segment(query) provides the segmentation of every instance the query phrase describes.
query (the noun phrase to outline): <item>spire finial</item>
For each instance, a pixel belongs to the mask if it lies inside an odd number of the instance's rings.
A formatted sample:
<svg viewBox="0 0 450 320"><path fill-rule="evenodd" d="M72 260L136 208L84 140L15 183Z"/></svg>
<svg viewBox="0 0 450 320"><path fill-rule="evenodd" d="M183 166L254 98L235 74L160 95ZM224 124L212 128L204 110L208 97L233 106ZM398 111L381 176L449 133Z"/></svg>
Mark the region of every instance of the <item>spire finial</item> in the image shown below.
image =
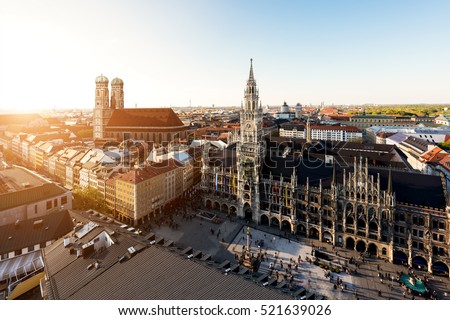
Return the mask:
<svg viewBox="0 0 450 320"><path fill-rule="evenodd" d="M250 61L251 63L249 76L249 80L254 80L253 69L253 67L252 63L253 59L251 57Z"/></svg>

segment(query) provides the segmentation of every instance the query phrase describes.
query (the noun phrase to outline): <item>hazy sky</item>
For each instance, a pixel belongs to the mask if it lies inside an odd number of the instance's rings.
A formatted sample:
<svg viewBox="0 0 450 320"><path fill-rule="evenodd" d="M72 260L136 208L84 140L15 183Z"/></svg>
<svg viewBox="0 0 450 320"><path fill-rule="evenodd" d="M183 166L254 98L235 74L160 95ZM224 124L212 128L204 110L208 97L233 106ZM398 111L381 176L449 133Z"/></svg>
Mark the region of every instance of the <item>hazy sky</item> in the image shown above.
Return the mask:
<svg viewBox="0 0 450 320"><path fill-rule="evenodd" d="M0 0L0 109L31 110L41 108L94 107L95 77L102 73L111 80L117 76L125 81L125 107L187 106L191 100L192 106L239 105L242 99L250 58L254 58L254 70L263 105L281 104L285 100L290 104L317 104L323 101L327 104L394 103L450 103L450 1L392 1L336 0L282 1L215 1L211 0L109 1L42 1Z"/></svg>

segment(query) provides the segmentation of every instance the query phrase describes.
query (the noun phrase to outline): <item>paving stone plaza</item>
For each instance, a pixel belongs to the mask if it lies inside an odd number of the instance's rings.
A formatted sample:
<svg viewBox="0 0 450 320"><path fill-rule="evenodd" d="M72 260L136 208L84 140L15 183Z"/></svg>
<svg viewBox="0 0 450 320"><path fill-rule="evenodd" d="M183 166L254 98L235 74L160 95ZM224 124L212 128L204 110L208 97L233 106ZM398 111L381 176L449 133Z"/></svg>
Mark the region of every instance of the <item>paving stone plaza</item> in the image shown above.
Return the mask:
<svg viewBox="0 0 450 320"><path fill-rule="evenodd" d="M216 261L229 260L233 264L242 253L247 243L247 228L250 227L251 239L251 247L250 252L257 256L260 252L263 257L258 272L262 275L267 274L269 279L274 277L279 282L286 281L289 285L304 289L308 292L313 292L316 296L339 300L348 299L425 299L420 296L411 294L396 281L400 273L408 273L408 267L396 265L379 258L364 256L355 251L334 247L327 243L314 240L289 238L280 230L245 222L241 220L230 220L226 217L222 217L214 222L207 219L201 219L196 216L197 212L190 212L195 218L186 220L180 216L173 217L180 227L175 229L164 223L158 227L154 227L153 232L168 239L175 241L177 246L189 246L212 255ZM449 299L450 283L449 278L433 276L419 270L413 270L417 276L429 276L427 287L436 292L438 299ZM313 250L319 251L326 255L328 260L321 260L326 264L343 267L344 271L337 273L326 270L313 263ZM259 246L261 239L265 244Z"/></svg>

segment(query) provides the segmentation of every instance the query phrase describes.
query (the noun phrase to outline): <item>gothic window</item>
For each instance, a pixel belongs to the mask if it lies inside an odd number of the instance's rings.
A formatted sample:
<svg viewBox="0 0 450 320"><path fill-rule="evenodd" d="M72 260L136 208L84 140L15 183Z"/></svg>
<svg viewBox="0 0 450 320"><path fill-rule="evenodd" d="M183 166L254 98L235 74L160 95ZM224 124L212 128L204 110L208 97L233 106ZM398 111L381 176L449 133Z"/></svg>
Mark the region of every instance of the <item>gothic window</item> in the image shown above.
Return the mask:
<svg viewBox="0 0 450 320"><path fill-rule="evenodd" d="M372 201L372 196L370 195L368 195L368 202L371 203Z"/></svg>
<svg viewBox="0 0 450 320"><path fill-rule="evenodd" d="M373 219L376 215L376 210L372 207L370 208L369 208L368 212L369 220Z"/></svg>
<svg viewBox="0 0 450 320"><path fill-rule="evenodd" d="M377 232L378 230L378 224L375 222L373 221L369 223L369 232Z"/></svg>
<svg viewBox="0 0 450 320"><path fill-rule="evenodd" d="M346 221L346 225L349 226L353 226L354 222L353 218L351 217L347 217Z"/></svg>
<svg viewBox="0 0 450 320"><path fill-rule="evenodd" d="M358 215L362 215L364 214L364 210L363 205L362 207L361 205L357 207L357 213Z"/></svg>
<svg viewBox="0 0 450 320"><path fill-rule="evenodd" d="M362 219L358 219L357 225L359 227L357 228L364 229L366 228L366 222Z"/></svg>
<svg viewBox="0 0 450 320"><path fill-rule="evenodd" d="M357 193L357 200L360 200L360 193Z"/></svg>
<svg viewBox="0 0 450 320"><path fill-rule="evenodd" d="M349 203L348 203L346 207L346 213L349 214L353 213L353 205Z"/></svg>

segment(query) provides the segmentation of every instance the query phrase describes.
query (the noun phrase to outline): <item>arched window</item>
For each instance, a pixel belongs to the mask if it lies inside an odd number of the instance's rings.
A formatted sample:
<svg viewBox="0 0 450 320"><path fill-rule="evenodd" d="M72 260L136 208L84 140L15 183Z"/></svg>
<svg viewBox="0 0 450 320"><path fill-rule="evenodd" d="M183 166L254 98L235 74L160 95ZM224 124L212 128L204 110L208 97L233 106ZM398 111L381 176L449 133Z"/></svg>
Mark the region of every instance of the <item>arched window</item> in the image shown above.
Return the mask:
<svg viewBox="0 0 450 320"><path fill-rule="evenodd" d="M353 226L354 222L353 218L351 217L347 217L346 221L346 225L349 226Z"/></svg>

